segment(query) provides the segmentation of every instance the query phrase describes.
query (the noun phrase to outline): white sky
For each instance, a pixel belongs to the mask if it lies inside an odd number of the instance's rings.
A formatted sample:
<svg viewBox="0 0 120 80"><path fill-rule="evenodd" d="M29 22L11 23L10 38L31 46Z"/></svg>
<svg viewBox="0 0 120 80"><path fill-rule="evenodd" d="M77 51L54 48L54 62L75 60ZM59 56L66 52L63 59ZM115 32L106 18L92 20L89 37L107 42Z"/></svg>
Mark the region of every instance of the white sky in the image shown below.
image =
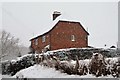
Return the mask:
<svg viewBox="0 0 120 80"><path fill-rule="evenodd" d="M88 32L90 33L89 40L89 44L90 46L99 47L104 47L105 44L109 47L113 45L117 46L116 45L118 40L118 3L116 2L63 2L59 3L51 2L10 2L5 2L7 3L2 3L2 6L0 5L2 8L2 20L0 17L0 22L2 23L1 27L12 34L16 37L20 38L21 45L22 44L26 46L29 46L30 44L29 40L34 36L37 35L39 35L54 26L48 26L48 25L52 19L52 15L53 11L57 10L64 14L68 14L67 15L75 20L79 21L83 26L86 30L88 27ZM1 12L1 8L0 10Z"/></svg>

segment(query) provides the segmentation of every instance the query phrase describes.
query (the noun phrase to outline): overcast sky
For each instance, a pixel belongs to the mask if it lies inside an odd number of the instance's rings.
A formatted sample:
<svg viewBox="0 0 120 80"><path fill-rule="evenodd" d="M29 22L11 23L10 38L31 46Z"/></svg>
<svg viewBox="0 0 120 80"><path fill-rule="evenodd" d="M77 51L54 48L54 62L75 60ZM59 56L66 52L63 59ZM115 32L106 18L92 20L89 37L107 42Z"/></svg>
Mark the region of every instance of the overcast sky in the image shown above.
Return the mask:
<svg viewBox="0 0 120 80"><path fill-rule="evenodd" d="M30 42L29 40L33 37L42 33L50 29L54 26L49 26L50 23L52 19L52 15L53 11L60 11L64 16L64 14L68 16L73 20L76 20L80 22L87 31L87 27L88 28L89 36L89 46L100 47L104 47L105 44L109 47L113 45L117 46L118 36L118 3L116 2L63 2L59 3L51 2L16 2L12 3L2 3L2 21L1 19L2 23L1 27L5 30L9 32L16 37L20 38L21 45L22 44L26 46L30 46Z"/></svg>

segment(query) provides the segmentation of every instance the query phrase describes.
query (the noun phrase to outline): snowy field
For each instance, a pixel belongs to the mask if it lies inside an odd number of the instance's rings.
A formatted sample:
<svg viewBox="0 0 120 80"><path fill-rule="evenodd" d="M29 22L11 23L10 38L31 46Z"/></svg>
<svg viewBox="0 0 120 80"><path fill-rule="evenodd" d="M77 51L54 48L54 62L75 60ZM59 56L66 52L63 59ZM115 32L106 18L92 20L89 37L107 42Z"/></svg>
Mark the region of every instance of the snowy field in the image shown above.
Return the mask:
<svg viewBox="0 0 120 80"><path fill-rule="evenodd" d="M97 78L91 74L83 75L82 76L76 75L69 75L65 73L61 73L60 71L57 71L53 68L44 67L39 65L36 65L32 66L26 69L21 70L20 72L16 73L16 75L15 75L11 78L15 78L19 76L21 78ZM100 78L114 78L110 75L106 76L97 77Z"/></svg>

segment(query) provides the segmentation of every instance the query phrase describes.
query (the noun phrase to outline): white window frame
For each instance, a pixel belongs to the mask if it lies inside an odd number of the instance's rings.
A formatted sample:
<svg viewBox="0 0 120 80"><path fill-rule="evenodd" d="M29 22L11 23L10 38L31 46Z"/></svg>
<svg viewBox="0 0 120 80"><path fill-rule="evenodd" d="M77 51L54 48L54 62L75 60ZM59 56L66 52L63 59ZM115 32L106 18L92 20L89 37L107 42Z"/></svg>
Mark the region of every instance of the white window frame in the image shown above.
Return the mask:
<svg viewBox="0 0 120 80"><path fill-rule="evenodd" d="M71 41L75 41L75 35L71 35Z"/></svg>
<svg viewBox="0 0 120 80"><path fill-rule="evenodd" d="M38 45L38 39L35 39L35 45Z"/></svg>
<svg viewBox="0 0 120 80"><path fill-rule="evenodd" d="M42 42L45 42L46 40L46 36L42 36Z"/></svg>

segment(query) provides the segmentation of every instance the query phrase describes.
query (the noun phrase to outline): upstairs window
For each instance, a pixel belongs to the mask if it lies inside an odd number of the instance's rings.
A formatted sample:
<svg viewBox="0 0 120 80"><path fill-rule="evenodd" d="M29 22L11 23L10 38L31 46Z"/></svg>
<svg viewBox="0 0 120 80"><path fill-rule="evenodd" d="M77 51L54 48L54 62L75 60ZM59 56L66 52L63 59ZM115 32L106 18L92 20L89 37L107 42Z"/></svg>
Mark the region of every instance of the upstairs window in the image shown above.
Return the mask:
<svg viewBox="0 0 120 80"><path fill-rule="evenodd" d="M35 45L38 45L38 39L35 39Z"/></svg>
<svg viewBox="0 0 120 80"><path fill-rule="evenodd" d="M71 35L71 41L75 41L75 35Z"/></svg>
<svg viewBox="0 0 120 80"><path fill-rule="evenodd" d="M42 42L45 42L46 38L46 36L42 36Z"/></svg>

